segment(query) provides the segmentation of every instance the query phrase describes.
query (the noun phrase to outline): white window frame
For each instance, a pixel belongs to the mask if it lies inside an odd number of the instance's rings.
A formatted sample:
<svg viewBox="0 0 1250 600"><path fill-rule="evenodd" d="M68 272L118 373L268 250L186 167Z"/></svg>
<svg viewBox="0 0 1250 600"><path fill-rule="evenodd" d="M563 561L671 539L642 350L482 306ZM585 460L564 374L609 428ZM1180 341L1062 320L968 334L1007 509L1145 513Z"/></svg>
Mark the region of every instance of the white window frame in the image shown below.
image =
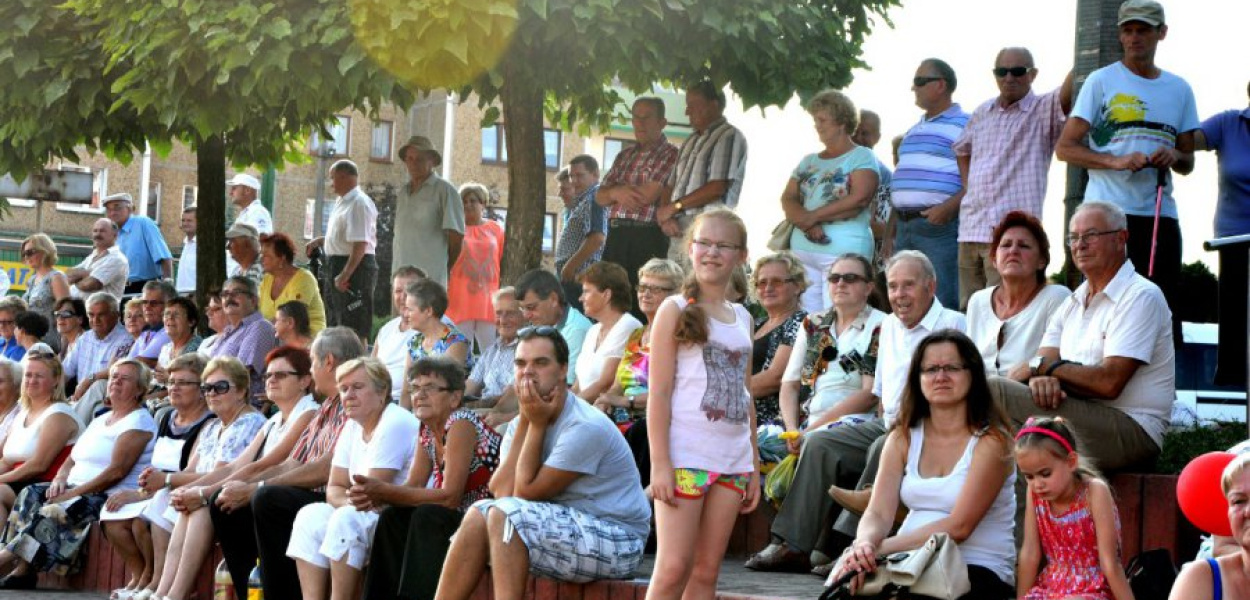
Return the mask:
<svg viewBox="0 0 1250 600"><path fill-rule="evenodd" d="M345 158L350 156L351 148L351 123L352 117L349 115L335 115L338 122L338 127L330 127L332 135L337 128L343 129L343 139L340 146L340 141L336 138L332 140L334 149L333 157L338 158ZM314 131L310 137L309 144L309 149L310 153L316 156L321 145L320 134L318 131Z"/></svg>
<svg viewBox="0 0 1250 600"><path fill-rule="evenodd" d="M103 215L105 211L102 201L108 194L108 167L98 169L67 163L63 163L59 168L64 171L73 171L91 173L93 177L93 196L91 204L87 205L72 203L56 203L56 210L64 212L97 215Z"/></svg>
<svg viewBox="0 0 1250 600"><path fill-rule="evenodd" d="M371 130L370 149L369 160L375 162L379 162L390 163L394 162L394 122L390 120L380 120L373 121L373 126ZM377 138L379 130L383 124L387 127L386 149L381 156L375 154Z"/></svg>
<svg viewBox="0 0 1250 600"><path fill-rule="evenodd" d="M192 206L198 205L198 186L192 185L182 185L182 207L184 210ZM190 203L187 202L188 196L188 192L190 197Z"/></svg>

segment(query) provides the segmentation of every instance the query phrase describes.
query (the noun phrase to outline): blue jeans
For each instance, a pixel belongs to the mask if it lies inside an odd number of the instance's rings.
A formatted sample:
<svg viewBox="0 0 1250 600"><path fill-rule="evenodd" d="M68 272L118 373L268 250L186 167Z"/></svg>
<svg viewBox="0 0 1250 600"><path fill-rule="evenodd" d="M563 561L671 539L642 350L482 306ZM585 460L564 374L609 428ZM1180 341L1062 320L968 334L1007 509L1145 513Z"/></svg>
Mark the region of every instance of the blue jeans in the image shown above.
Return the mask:
<svg viewBox="0 0 1250 600"><path fill-rule="evenodd" d="M953 219L945 225L935 226L923 217L904 221L900 218L896 221L894 250L916 250L925 254L933 264L937 277L937 297L943 306L955 310L959 309L958 231L959 227L959 219Z"/></svg>

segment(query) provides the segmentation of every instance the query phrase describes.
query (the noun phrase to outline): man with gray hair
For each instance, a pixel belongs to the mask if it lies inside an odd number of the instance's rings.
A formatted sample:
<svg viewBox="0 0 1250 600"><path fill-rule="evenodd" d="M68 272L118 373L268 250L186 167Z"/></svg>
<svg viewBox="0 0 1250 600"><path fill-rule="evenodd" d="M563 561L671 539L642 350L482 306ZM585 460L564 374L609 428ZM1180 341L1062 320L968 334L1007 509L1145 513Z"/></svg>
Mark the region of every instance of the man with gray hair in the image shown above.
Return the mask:
<svg viewBox="0 0 1250 600"><path fill-rule="evenodd" d="M139 360L151 368L155 368L162 347L170 341L168 334L164 330L163 316L165 307L177 294L173 286L165 281L151 280L143 285L141 300L143 304L144 329L135 340L127 356Z"/></svg>
<svg viewBox="0 0 1250 600"><path fill-rule="evenodd" d="M376 284L378 267L376 257L378 211L372 199L361 190L358 184L359 169L352 161L344 159L336 162L330 167L331 188L338 195L331 213L325 235L308 242L305 249L309 257L316 249L324 247L333 284L327 292L328 308L327 325L352 327L363 340L368 340L372 330L373 295Z"/></svg>
<svg viewBox="0 0 1250 600"><path fill-rule="evenodd" d="M953 147L966 193L959 207L958 255L960 306L964 310L972 294L988 286L998 285L1000 278L989 253L994 229L1010 211L1020 210L1041 219L1050 162L1072 102L1072 72L1068 74L1060 87L1043 95L1034 94L1031 86L1038 72L1030 51L1020 46L1001 49L996 57L993 72L1000 94L977 108Z"/></svg>
<svg viewBox="0 0 1250 600"><path fill-rule="evenodd" d="M244 276L250 279L259 286L264 276L264 272L260 258L260 250L259 233L255 227L247 223L236 222L225 233L227 249L231 264L228 265L227 276Z"/></svg>
<svg viewBox="0 0 1250 600"><path fill-rule="evenodd" d="M364 345L354 331L345 327L328 327L318 334L311 347L312 375L315 391L326 398L286 459L273 467L265 468L254 462L235 471L209 503L210 514L237 591L246 593L248 576L259 558L266 598L277 600L297 600L301 598L300 586L294 562L286 554L296 514L305 505L325 501L325 487L329 478L334 447L347 418L337 386L336 370L345 363L365 355Z"/></svg>
<svg viewBox="0 0 1250 600"><path fill-rule="evenodd" d="M1074 262L1086 279L1052 316L1037 355L1031 362L1028 386L1000 378L991 379L992 390L997 387L1017 428L1031 416L1063 416L1081 435L1085 455L1103 472L1147 465L1158 456L1175 397L1175 360L1170 311L1160 288L1138 273L1127 255L1129 233L1124 212L1114 204L1095 201L1082 203L1070 221L1068 242Z"/></svg>
<svg viewBox="0 0 1250 600"><path fill-rule="evenodd" d="M887 266L888 296L893 312L882 322L877 355L865 358L876 361L872 393L861 391L844 399L847 414L870 412L877 405L880 418L807 432L801 439L801 454L793 484L772 527L773 543L748 561L746 567L758 570L789 570L808 563L828 564L829 542L821 544L820 537L828 528L811 526L832 517L835 509L827 491L831 485L841 487L864 486L872 483L885 434L893 425L900 408L914 349L929 334L944 329L967 330L964 314L944 307L936 297L937 281L933 265L923 253L913 250L894 253ZM834 527L846 544L854 536L857 520L849 513L841 513Z"/></svg>
<svg viewBox="0 0 1250 600"><path fill-rule="evenodd" d="M118 233L117 225L108 218L101 218L94 222L90 232L94 251L75 267L65 272L70 286L71 297L82 298L93 292L102 291L112 295L115 299L120 298L124 292L129 272L129 261L116 244Z"/></svg>
<svg viewBox="0 0 1250 600"><path fill-rule="evenodd" d="M109 378L108 368L111 361L120 349L130 345L134 340L120 322L119 304L116 297L106 292L96 292L87 299L86 306L90 329L82 333L64 362L64 371L67 377L77 382L71 398L76 401L82 398L95 381L104 382Z"/></svg>
<svg viewBox="0 0 1250 600"><path fill-rule="evenodd" d="M251 394L255 396L264 392L265 357L276 346L276 336L273 324L266 320L258 309L258 297L257 286L250 278L242 276L232 276L225 281L220 294L224 313L230 323L221 334L220 340L212 348L210 358L221 356L235 357L248 367L251 378Z"/></svg>

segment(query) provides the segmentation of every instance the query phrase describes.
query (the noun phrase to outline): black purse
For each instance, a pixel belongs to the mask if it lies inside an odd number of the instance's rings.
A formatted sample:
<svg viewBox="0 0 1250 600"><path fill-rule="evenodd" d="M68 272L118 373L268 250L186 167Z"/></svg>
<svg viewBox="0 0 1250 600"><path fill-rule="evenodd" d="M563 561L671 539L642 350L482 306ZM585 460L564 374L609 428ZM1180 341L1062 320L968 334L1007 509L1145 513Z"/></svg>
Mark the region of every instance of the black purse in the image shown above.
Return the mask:
<svg viewBox="0 0 1250 600"><path fill-rule="evenodd" d="M1178 573L1168 550L1160 548L1143 552L1130 560L1126 570L1126 575L1131 589L1136 600L1167 600Z"/></svg>

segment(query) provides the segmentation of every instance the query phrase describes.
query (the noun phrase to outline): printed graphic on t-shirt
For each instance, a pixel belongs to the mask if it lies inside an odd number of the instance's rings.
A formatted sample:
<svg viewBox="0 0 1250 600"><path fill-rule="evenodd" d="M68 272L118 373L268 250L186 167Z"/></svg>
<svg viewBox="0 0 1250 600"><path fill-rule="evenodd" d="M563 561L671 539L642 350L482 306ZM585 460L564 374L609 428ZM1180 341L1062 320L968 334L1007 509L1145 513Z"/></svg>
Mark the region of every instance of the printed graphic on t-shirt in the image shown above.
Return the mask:
<svg viewBox="0 0 1250 600"><path fill-rule="evenodd" d="M1090 137L1096 147L1104 147L1113 143L1125 143L1131 140L1150 140L1158 144L1173 146L1177 135L1176 128L1171 125L1147 120L1148 104L1136 95L1122 93L1114 94L1101 108L1099 123L1090 130Z"/></svg>
<svg viewBox="0 0 1250 600"><path fill-rule="evenodd" d="M749 421L748 408L749 398L743 383L743 379L750 355L749 351L733 350L710 340L703 345L703 356L706 372L706 384L705 391L700 407L705 413L709 421L725 421L735 424L745 424Z"/></svg>
<svg viewBox="0 0 1250 600"><path fill-rule="evenodd" d="M821 198L821 205L825 205L847 196L849 192L849 178L840 167L832 170L821 170L809 166L798 173L798 178L805 198Z"/></svg>

